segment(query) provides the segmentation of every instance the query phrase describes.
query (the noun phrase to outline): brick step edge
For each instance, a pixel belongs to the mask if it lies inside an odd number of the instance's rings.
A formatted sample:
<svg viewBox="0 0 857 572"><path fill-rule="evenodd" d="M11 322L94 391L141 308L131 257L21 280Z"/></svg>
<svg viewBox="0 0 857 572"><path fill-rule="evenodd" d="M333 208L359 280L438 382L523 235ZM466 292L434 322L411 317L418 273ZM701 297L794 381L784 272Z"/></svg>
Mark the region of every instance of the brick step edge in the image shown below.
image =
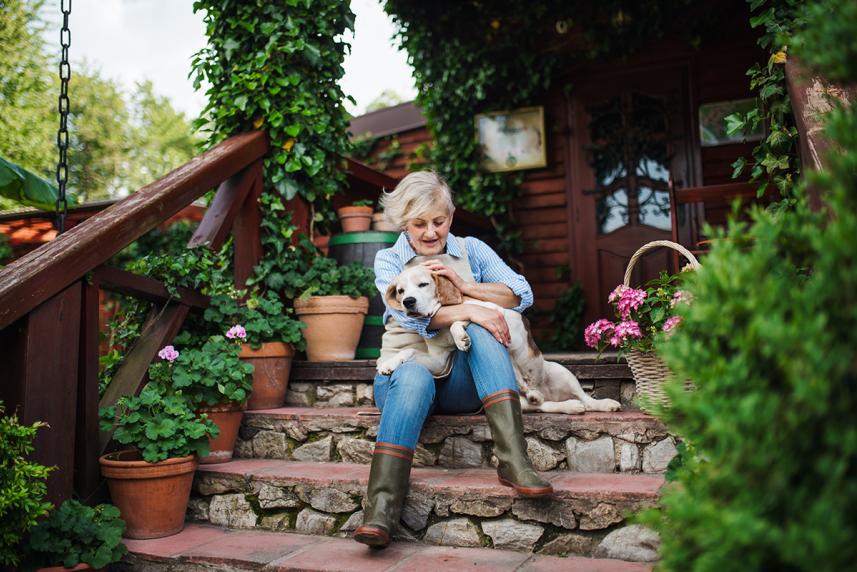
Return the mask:
<svg viewBox="0 0 857 572"><path fill-rule="evenodd" d="M448 570L487 570L499 572L545 572L559 570L574 572L644 572L652 569L648 564L605 559L563 558L481 548L453 548L402 542L395 542L385 550L374 550L348 539L326 538L259 531L235 531L214 527L188 524L183 531L174 536L151 540L124 540L131 554L111 569L124 571L141 570L156 572L218 570L226 572L255 569L267 572L308 571L345 572L382 571L434 572Z"/></svg>
<svg viewBox="0 0 857 572"><path fill-rule="evenodd" d="M529 552L591 556L614 532L622 536L630 527L624 526L628 515L656 504L664 478L646 475L592 474L557 472L544 474L554 486L555 494L549 499L525 499L517 497L513 490L500 484L493 469L456 470L433 468L412 470L409 491L402 514L401 538L451 546L474 547L487 546ZM369 466L341 463L302 463L274 460L242 460L201 467L197 473L188 514L190 520L231 528L260 529L324 536L349 535L362 522L363 514L361 508L368 481Z"/></svg>
<svg viewBox="0 0 857 572"><path fill-rule="evenodd" d="M621 411L612 413L588 413L581 415L543 414L523 414L529 456L539 471L564 470L586 472L663 473L676 453L675 442L660 421L640 411ZM286 407L277 409L245 412L235 450L236 458L257 458L282 459L306 462L329 462L370 463L379 421L376 408L338 408L326 409ZM415 466L439 466L449 468L468 468L492 466L492 442L485 415L430 416L421 434L415 457Z"/></svg>

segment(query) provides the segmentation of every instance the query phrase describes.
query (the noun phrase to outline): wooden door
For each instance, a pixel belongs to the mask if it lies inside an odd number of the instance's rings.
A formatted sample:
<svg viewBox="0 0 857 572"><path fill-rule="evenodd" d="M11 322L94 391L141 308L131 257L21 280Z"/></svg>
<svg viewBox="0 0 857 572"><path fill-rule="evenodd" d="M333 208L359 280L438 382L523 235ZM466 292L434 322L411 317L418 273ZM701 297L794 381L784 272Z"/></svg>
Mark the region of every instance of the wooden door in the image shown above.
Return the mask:
<svg viewBox="0 0 857 572"><path fill-rule="evenodd" d="M571 143L569 151L571 168L569 197L574 225L570 233L573 275L582 282L586 303L586 318L613 317L606 297L621 282L630 257L642 245L649 241L670 238L670 207L667 180L688 181L689 168L687 160L686 70L682 67L663 67L618 72L608 75L589 75L580 79L570 97ZM639 286L669 268L671 253L664 248L645 255L636 265L631 286Z"/></svg>

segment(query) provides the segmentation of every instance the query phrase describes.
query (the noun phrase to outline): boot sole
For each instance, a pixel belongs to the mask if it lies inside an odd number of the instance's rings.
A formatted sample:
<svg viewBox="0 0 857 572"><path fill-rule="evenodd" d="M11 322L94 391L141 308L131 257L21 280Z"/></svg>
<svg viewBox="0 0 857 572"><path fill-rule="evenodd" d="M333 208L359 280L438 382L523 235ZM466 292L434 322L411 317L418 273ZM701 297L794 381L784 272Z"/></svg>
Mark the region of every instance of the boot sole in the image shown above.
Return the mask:
<svg viewBox="0 0 857 572"><path fill-rule="evenodd" d="M499 482L503 485L509 487L514 488L517 493L523 497L528 498L533 498L548 497L552 495L554 491L552 486L538 488L534 487L523 487L502 478L498 477Z"/></svg>
<svg viewBox="0 0 857 572"><path fill-rule="evenodd" d="M358 542L365 544L372 547L382 548L388 546L390 542L390 538L389 534L379 528L371 527L360 527L355 530L353 538Z"/></svg>

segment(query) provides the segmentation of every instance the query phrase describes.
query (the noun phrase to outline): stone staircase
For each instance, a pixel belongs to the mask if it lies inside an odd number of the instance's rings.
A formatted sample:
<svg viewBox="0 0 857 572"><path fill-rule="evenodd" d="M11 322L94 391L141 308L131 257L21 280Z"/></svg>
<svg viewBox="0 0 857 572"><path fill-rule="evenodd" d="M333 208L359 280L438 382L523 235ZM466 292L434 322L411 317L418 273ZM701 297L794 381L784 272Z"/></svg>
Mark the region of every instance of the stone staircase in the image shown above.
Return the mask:
<svg viewBox="0 0 857 572"><path fill-rule="evenodd" d="M627 561L654 559L657 541L649 531L626 523L629 514L656 504L664 470L677 449L660 421L631 408L633 383L625 363L596 362L590 353L550 356L576 373L585 389L596 396L620 400L626 410L615 413L590 413L578 416L551 414L524 414L524 427L532 463L552 482L556 494L550 499L523 499L497 481L490 434L484 415L434 416L428 421L420 438L399 533L392 547L382 551L371 550L347 538L362 521L362 505L379 417L371 402L374 365L371 361L294 364L285 408L246 412L233 462L200 467L193 488L186 531L170 540L127 541L133 555L123 566L135 570L249 569L282 570L449 570L471 565L486 570L641 570L648 566Z"/></svg>

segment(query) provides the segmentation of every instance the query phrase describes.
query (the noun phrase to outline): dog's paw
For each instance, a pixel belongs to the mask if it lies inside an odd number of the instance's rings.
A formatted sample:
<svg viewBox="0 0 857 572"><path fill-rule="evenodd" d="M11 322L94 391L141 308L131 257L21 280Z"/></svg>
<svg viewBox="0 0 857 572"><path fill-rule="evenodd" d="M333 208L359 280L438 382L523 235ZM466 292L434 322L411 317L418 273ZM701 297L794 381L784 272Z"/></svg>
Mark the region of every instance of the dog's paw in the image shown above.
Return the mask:
<svg viewBox="0 0 857 572"><path fill-rule="evenodd" d="M392 373L399 364L397 359L389 359L379 363L376 366L377 372L382 375L391 375Z"/></svg>
<svg viewBox="0 0 857 572"><path fill-rule="evenodd" d="M587 409L585 405L581 402L577 400L568 400L566 403L566 414L580 414L584 413Z"/></svg>
<svg viewBox="0 0 857 572"><path fill-rule="evenodd" d="M469 335L464 332L461 336L457 336L454 338L456 347L461 351L469 351L471 344L471 339Z"/></svg>
<svg viewBox="0 0 857 572"><path fill-rule="evenodd" d="M538 406L544 404L544 396L540 391L536 390L528 390L525 395L528 403L533 406Z"/></svg>
<svg viewBox="0 0 857 572"><path fill-rule="evenodd" d="M586 409L590 411L609 412L621 410L621 404L613 399L604 398L606 399L593 399L586 404Z"/></svg>

